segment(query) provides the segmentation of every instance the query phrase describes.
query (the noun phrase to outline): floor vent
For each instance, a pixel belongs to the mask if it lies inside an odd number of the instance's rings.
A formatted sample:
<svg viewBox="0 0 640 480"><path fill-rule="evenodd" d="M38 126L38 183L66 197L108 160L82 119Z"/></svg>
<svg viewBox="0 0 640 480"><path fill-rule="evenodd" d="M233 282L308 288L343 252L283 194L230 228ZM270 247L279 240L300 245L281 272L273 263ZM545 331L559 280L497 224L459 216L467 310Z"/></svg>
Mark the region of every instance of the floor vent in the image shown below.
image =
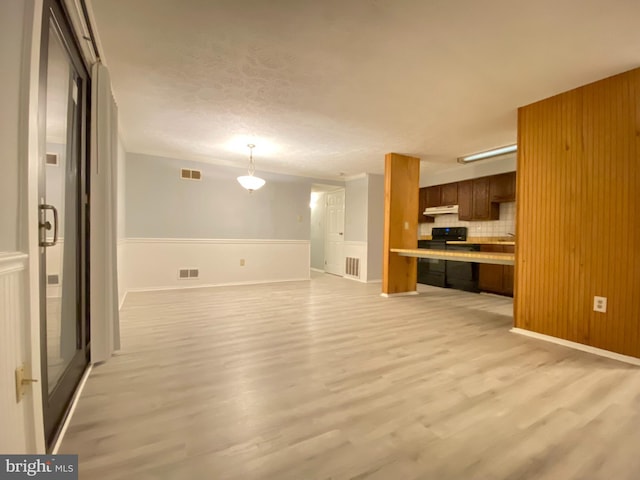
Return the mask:
<svg viewBox="0 0 640 480"><path fill-rule="evenodd" d="M346 257L345 270L346 275L358 278L360 277L359 258L351 257Z"/></svg>
<svg viewBox="0 0 640 480"><path fill-rule="evenodd" d="M198 278L199 276L199 271L198 269L194 269L182 268L184 269L179 269L178 274L178 278L182 280L183 279Z"/></svg>
<svg viewBox="0 0 640 480"><path fill-rule="evenodd" d="M185 169L181 169L180 172L180 179L201 180L202 178L202 172L198 170Z"/></svg>

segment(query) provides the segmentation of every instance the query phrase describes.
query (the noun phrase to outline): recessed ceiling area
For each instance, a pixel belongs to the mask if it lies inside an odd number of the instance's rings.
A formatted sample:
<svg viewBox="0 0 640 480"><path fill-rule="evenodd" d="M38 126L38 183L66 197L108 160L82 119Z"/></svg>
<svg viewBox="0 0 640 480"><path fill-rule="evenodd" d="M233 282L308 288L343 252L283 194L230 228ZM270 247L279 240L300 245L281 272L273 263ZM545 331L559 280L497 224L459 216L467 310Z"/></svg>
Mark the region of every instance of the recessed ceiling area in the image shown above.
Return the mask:
<svg viewBox="0 0 640 480"><path fill-rule="evenodd" d="M384 173L384 153L396 152L420 157L428 171L453 167L460 156L516 142L517 108L578 86L640 66L640 3L636 0L540 0L532 2L505 0L482 2L475 0L289 0L275 1L253 0L90 0L120 113L120 127L127 151L246 167L247 143L256 143L254 154L258 170L334 179L361 173Z"/></svg>

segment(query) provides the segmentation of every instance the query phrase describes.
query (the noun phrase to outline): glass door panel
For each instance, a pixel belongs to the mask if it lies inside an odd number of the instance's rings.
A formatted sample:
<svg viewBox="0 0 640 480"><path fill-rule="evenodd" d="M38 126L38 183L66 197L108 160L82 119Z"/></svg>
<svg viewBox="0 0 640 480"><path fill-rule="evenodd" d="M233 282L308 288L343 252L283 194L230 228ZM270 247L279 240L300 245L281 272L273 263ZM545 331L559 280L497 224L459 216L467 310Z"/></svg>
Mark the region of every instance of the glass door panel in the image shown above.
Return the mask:
<svg viewBox="0 0 640 480"><path fill-rule="evenodd" d="M49 448L57 435L74 393L88 362L88 343L86 301L88 263L87 259L86 208L87 110L89 77L81 58L69 25L58 0L45 0L40 83L43 94L40 111L45 132L41 139L42 158L39 173L39 213L41 342L43 411L47 444Z"/></svg>

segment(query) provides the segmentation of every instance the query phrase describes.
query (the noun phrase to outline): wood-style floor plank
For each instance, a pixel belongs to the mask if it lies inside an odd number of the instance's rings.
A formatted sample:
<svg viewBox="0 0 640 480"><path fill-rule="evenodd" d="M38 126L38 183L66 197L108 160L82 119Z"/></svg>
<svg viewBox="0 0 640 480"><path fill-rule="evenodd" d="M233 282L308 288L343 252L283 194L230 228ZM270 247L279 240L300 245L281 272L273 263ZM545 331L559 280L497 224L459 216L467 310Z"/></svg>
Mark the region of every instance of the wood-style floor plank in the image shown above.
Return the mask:
<svg viewBox="0 0 640 480"><path fill-rule="evenodd" d="M422 286L418 297L381 298L379 284L367 285L327 275L313 275L312 281L129 294L121 314L122 351L91 373L59 453L77 453L80 457L80 478L93 480L264 479L608 479L637 479L640 475L640 459L635 450L640 441L640 368L509 333L512 322L512 299Z"/></svg>

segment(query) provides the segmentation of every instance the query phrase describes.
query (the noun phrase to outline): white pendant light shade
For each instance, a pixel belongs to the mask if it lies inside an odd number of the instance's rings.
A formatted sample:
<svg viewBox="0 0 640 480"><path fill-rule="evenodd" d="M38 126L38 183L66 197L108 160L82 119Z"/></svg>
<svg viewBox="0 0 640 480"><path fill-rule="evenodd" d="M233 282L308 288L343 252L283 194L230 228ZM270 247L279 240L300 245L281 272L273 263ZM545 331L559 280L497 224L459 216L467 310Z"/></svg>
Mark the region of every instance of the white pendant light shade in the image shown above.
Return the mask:
<svg viewBox="0 0 640 480"><path fill-rule="evenodd" d="M264 179L251 175L247 175L245 176L241 176L237 177L237 180L240 184L244 188L251 192L259 189L266 184Z"/></svg>
<svg viewBox="0 0 640 480"><path fill-rule="evenodd" d="M242 176L237 177L237 180L241 186L250 192L250 193L261 188L266 183L264 179L254 176L255 167L252 155L252 151L255 146L254 144L249 144L248 146L250 150L250 157L249 162L248 175Z"/></svg>

